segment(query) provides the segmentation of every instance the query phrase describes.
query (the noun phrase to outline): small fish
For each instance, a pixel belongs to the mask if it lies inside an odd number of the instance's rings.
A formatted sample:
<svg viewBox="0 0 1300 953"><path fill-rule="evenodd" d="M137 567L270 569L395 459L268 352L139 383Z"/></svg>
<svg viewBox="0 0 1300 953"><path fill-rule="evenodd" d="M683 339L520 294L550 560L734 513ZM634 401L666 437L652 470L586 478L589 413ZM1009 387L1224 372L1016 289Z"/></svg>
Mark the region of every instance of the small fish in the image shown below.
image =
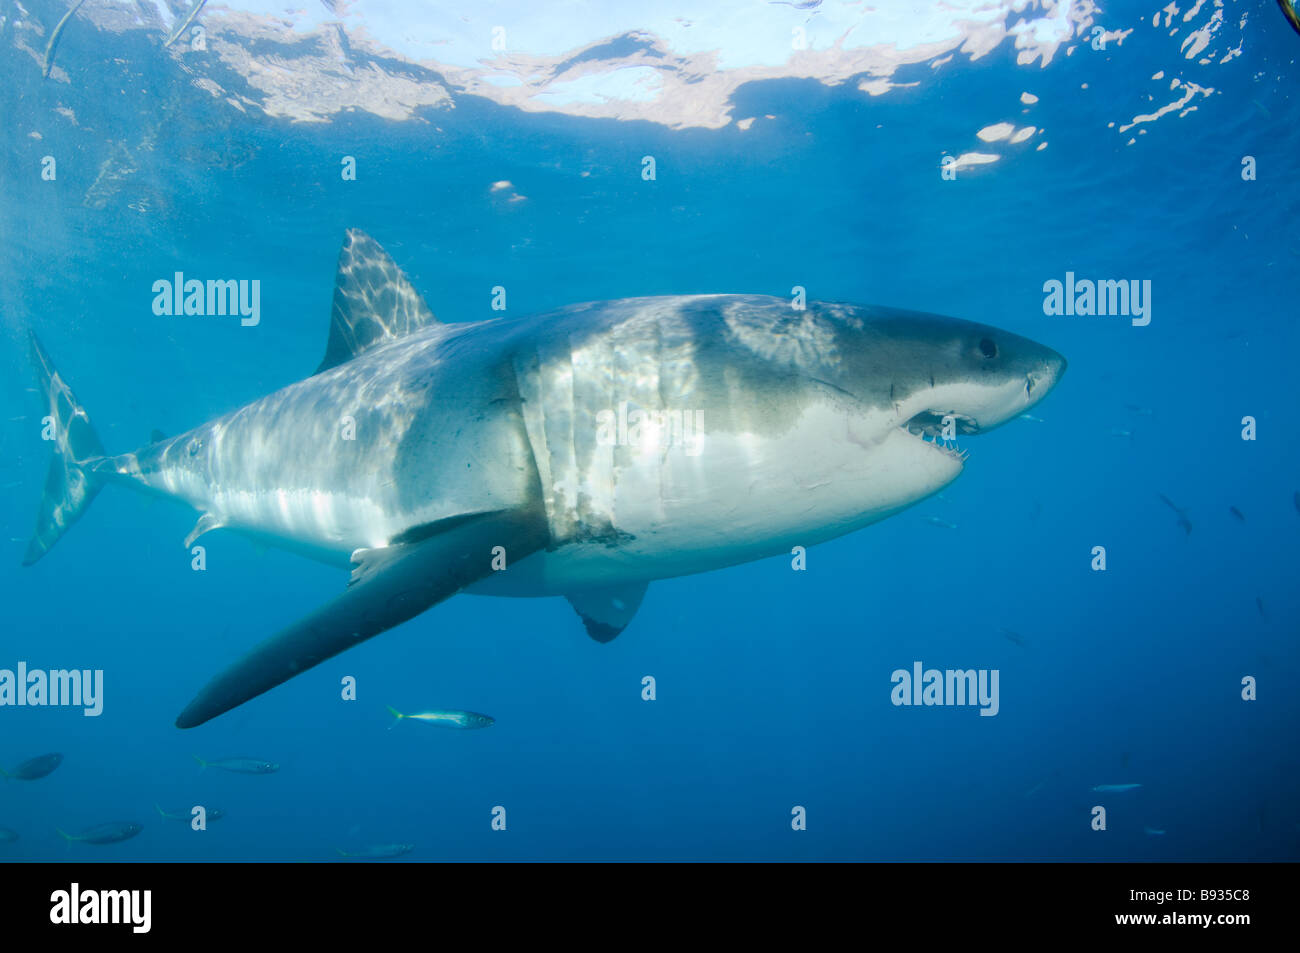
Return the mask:
<svg viewBox="0 0 1300 953"><path fill-rule="evenodd" d="M193 754L194 759L200 764L201 769L210 766L235 773L258 775L273 773L279 770L279 764L255 759L243 758L232 758L215 760L208 762Z"/></svg>
<svg viewBox="0 0 1300 953"><path fill-rule="evenodd" d="M9 422L18 422L23 421L28 419L26 415L22 415L9 418L8 419Z"/></svg>
<svg viewBox="0 0 1300 953"><path fill-rule="evenodd" d="M6 772L0 769L0 775L18 780L35 780L45 777L54 771L61 763L64 756L60 753L48 753L25 761L11 772Z"/></svg>
<svg viewBox="0 0 1300 953"><path fill-rule="evenodd" d="M1159 498L1179 516L1178 525L1183 528L1188 536L1192 531L1192 525L1186 516L1186 511L1179 507L1161 493Z"/></svg>
<svg viewBox="0 0 1300 953"><path fill-rule="evenodd" d="M1166 831L1161 829L1156 829L1148 826L1144 826L1144 831L1147 835L1156 836L1162 836L1166 834Z"/></svg>
<svg viewBox="0 0 1300 953"><path fill-rule="evenodd" d="M206 0L199 0L188 16L171 36L167 38L164 44L164 48L169 47L188 28L190 24L206 4Z"/></svg>
<svg viewBox="0 0 1300 953"><path fill-rule="evenodd" d="M1230 513L1238 520L1243 523L1246 521L1244 516L1238 508L1234 506L1230 506L1229 509Z"/></svg>
<svg viewBox="0 0 1300 953"><path fill-rule="evenodd" d="M935 516L927 516L922 518L927 522L946 529L955 530L959 528L953 523Z"/></svg>
<svg viewBox="0 0 1300 953"><path fill-rule="evenodd" d="M418 713L404 714L389 706L385 706L395 719L389 728L395 727L402 719L410 719L437 725L462 729L480 729L493 725L495 720L490 716L459 710L434 710Z"/></svg>
<svg viewBox="0 0 1300 953"><path fill-rule="evenodd" d="M1259 614L1266 622L1269 618L1264 605L1262 598L1257 596L1255 600Z"/></svg>
<svg viewBox="0 0 1300 953"><path fill-rule="evenodd" d="M1023 647L1025 643L1022 636L1013 631L1003 627L999 627L999 632L1007 639L1017 645Z"/></svg>
<svg viewBox="0 0 1300 953"><path fill-rule="evenodd" d="M18 833L9 828L0 826L0 844L6 844L16 842L19 838Z"/></svg>
<svg viewBox="0 0 1300 953"><path fill-rule="evenodd" d="M1046 422L1042 418L1026 413L1019 415L1019 419L1023 419L1029 421L1038 423L1042 423Z"/></svg>
<svg viewBox="0 0 1300 953"><path fill-rule="evenodd" d="M381 859L397 857L410 852L415 848L413 844L383 844L364 848L358 851L350 852L336 848L337 853L344 858L355 859Z"/></svg>
<svg viewBox="0 0 1300 953"><path fill-rule="evenodd" d="M1110 432L1112 436L1116 436L1130 439L1134 438L1132 432L1127 430L1116 428L1112 428Z"/></svg>
<svg viewBox="0 0 1300 953"><path fill-rule="evenodd" d="M1121 793L1137 789L1143 786L1139 783L1128 783L1126 784L1104 784L1093 787L1091 791L1099 793Z"/></svg>
<svg viewBox="0 0 1300 953"><path fill-rule="evenodd" d="M79 834L69 834L60 829L56 828L57 832L69 843L78 842L96 845L102 845L121 842L130 839L142 831L142 825L131 822L109 822L86 829Z"/></svg>
<svg viewBox="0 0 1300 953"><path fill-rule="evenodd" d="M53 64L54 53L63 32L69 20L86 0L78 0L73 6L59 21L51 35L45 51L42 66L42 78L48 78Z"/></svg>
<svg viewBox="0 0 1300 953"><path fill-rule="evenodd" d="M170 820L186 821L187 822L192 821L194 816L191 810L176 812L168 812L155 803L155 808L161 817ZM215 808L205 809L205 815L207 820L219 820L225 816L222 810Z"/></svg>
<svg viewBox="0 0 1300 953"><path fill-rule="evenodd" d="M1024 796L1025 798L1029 798L1036 794L1040 790L1044 787L1050 778L1051 777L1045 778L1032 787Z"/></svg>

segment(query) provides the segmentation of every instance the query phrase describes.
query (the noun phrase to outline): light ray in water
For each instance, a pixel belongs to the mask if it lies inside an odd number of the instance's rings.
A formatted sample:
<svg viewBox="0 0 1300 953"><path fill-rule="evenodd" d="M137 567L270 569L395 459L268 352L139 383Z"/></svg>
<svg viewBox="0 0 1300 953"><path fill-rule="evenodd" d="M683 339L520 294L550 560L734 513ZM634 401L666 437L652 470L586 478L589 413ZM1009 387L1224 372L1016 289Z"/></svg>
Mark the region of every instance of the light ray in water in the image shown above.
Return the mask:
<svg viewBox="0 0 1300 953"><path fill-rule="evenodd" d="M62 17L52 33L46 47L42 64L42 78L48 78L53 64L53 57L59 41L67 23L86 0L77 0L73 7Z"/></svg>
<svg viewBox="0 0 1300 953"><path fill-rule="evenodd" d="M170 37L167 38L164 44L164 48L169 47L177 39L181 36L205 5L207 0L198 0L197 4L187 17Z"/></svg>

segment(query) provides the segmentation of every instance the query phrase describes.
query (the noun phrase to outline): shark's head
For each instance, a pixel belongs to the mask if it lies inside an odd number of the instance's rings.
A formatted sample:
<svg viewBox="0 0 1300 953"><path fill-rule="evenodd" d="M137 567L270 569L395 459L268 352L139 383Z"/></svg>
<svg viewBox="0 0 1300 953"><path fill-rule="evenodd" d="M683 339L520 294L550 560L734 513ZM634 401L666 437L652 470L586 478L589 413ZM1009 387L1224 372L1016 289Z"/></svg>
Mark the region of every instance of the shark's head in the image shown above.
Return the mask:
<svg viewBox="0 0 1300 953"><path fill-rule="evenodd" d="M1059 353L1024 337L986 325L934 315L875 308L847 308L831 305L827 316L834 327L834 359L822 365L828 372L827 383L856 398L849 410L849 440L865 448L859 471L871 484L863 514L886 515L942 489L962 471L968 448L965 437L984 434L1024 413L1049 393L1066 369L1066 359Z"/></svg>
<svg viewBox="0 0 1300 953"><path fill-rule="evenodd" d="M944 488L963 471L967 436L986 433L1032 408L1058 382L1067 364L1061 354L1023 337L987 325L930 314L833 303L809 302L801 312L779 298L739 297L726 300L720 311L728 346L701 378L726 382L722 394L705 402L704 455L717 454L723 466L746 474L743 504L727 499L728 511L765 527L774 522L770 514L783 507L790 510L780 527L801 539L826 538L884 518ZM707 313L717 302L702 299L696 307ZM791 493L799 494L799 507L790 509Z"/></svg>
<svg viewBox="0 0 1300 953"><path fill-rule="evenodd" d="M1061 354L1029 339L987 325L934 315L873 309L860 326L841 325L847 391L864 391L876 407L889 408L893 423L915 434L951 439L985 433L1020 415L1042 399L1062 376L1068 363Z"/></svg>

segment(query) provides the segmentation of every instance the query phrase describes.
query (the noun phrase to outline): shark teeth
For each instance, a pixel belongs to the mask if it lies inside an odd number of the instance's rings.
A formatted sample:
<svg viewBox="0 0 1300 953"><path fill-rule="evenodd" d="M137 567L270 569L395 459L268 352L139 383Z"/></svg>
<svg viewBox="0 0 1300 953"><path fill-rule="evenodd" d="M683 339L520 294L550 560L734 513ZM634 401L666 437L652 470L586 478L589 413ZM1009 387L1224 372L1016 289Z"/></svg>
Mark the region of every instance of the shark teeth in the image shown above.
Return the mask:
<svg viewBox="0 0 1300 953"><path fill-rule="evenodd" d="M919 438L924 442L945 453L959 460L963 463L969 459L970 454L968 450L964 450L957 445L956 441L941 440L940 436L936 435L932 438L926 434L924 430L913 431L911 427L905 425L903 429L910 435Z"/></svg>

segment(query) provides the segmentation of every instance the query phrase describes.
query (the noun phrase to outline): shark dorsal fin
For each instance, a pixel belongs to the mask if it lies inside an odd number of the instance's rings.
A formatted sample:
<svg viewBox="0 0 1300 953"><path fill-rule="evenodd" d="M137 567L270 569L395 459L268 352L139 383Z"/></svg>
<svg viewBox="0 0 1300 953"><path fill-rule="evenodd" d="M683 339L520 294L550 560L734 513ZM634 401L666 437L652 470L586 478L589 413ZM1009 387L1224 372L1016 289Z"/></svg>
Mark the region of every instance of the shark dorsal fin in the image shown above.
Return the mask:
<svg viewBox="0 0 1300 953"><path fill-rule="evenodd" d="M375 240L359 229L349 229L340 253L327 350L316 374L344 363L371 348L437 323L436 318L400 268Z"/></svg>

